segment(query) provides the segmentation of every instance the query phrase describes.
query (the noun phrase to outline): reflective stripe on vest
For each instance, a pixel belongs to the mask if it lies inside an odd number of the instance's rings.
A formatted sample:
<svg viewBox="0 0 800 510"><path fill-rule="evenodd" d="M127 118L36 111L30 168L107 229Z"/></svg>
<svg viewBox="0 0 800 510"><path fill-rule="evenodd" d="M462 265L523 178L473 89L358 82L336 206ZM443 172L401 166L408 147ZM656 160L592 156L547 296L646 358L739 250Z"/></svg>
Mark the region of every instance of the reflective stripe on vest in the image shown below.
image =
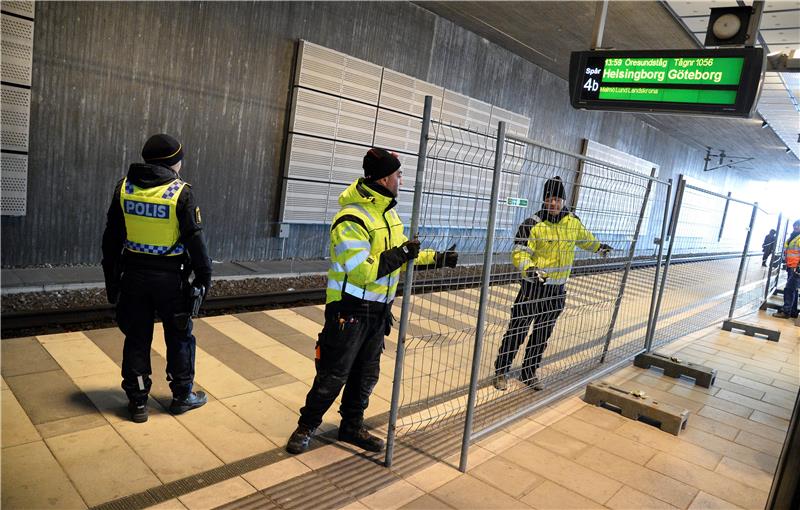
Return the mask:
<svg viewBox="0 0 800 510"><path fill-rule="evenodd" d="M800 235L796 235L790 242L785 243L785 253L786 263L787 267L791 268L795 268L800 267Z"/></svg>
<svg viewBox="0 0 800 510"><path fill-rule="evenodd" d="M133 252L151 255L168 256L182 255L186 249L181 243L177 243L180 233L177 215L177 202L185 183L177 179L152 188L137 188L126 177L120 191L120 198L126 230L125 248ZM171 246L176 247L169 253Z"/></svg>

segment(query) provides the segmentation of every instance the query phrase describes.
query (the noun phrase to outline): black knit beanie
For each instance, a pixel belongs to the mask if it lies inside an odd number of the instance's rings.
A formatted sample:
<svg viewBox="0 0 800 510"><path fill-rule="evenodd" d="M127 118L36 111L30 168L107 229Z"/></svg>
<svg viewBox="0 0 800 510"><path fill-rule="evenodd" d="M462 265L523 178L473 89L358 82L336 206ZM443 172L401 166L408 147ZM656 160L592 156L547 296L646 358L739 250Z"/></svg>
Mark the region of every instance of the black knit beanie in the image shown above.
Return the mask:
<svg viewBox="0 0 800 510"><path fill-rule="evenodd" d="M141 154L146 163L168 166L174 165L183 159L184 154L182 145L174 138L166 134L157 134L150 137L144 145Z"/></svg>
<svg viewBox="0 0 800 510"><path fill-rule="evenodd" d="M396 154L380 148L372 148L365 154L362 167L363 167L365 179L373 182L389 175L400 169L401 164Z"/></svg>
<svg viewBox="0 0 800 510"><path fill-rule="evenodd" d="M566 195L564 186L560 177L557 176L550 179L545 183L543 197L543 201L550 197L555 197L563 199L566 199Z"/></svg>

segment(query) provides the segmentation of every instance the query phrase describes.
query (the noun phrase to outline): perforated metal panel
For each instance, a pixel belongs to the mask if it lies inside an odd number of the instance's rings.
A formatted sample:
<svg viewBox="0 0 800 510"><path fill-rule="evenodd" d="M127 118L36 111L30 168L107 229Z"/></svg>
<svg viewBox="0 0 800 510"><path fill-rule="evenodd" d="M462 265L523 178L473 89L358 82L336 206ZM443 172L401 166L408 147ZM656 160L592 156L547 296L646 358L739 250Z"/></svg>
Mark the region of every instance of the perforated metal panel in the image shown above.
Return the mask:
<svg viewBox="0 0 800 510"><path fill-rule="evenodd" d="M7 0L2 2L2 9L7 12L33 19L35 14L35 1L17 1Z"/></svg>
<svg viewBox="0 0 800 510"><path fill-rule="evenodd" d="M3 150L8 150L28 152L30 100L30 90L3 85L0 89L0 102L2 106L2 127L0 145Z"/></svg>
<svg viewBox="0 0 800 510"><path fill-rule="evenodd" d="M31 86L32 55L34 22L3 14L2 14L2 35L1 39L2 61L0 66L3 82L27 86ZM5 2L2 7L5 9Z"/></svg>
<svg viewBox="0 0 800 510"><path fill-rule="evenodd" d="M24 216L26 213L27 179L28 155L4 153L0 157L0 164L2 168L1 177L1 193L0 208L2 215Z"/></svg>
<svg viewBox="0 0 800 510"><path fill-rule="evenodd" d="M494 142L487 134L491 132L490 124L506 120L510 132L527 135L529 122L528 118L414 78L301 40L291 115L282 221L302 223L326 223L338 209L338 195L353 181L364 174L361 165L367 147L378 146L397 152L404 170L398 210L402 218L410 219L424 96L433 96L432 121L468 127L476 132L470 154L449 153L446 146L430 159L429 165L442 165L443 172L436 172L438 182L426 182L423 204L432 211L443 211L429 216L434 223L448 220L451 227L455 210L464 220L467 227L474 215L485 216L488 210L488 198ZM489 171L465 177L457 174L459 165L447 159L470 159L471 164ZM507 194L517 187L519 167L513 167L501 185ZM466 196L454 196L454 182L462 182L470 178L467 188L472 195ZM522 158L516 158L512 164L521 164Z"/></svg>

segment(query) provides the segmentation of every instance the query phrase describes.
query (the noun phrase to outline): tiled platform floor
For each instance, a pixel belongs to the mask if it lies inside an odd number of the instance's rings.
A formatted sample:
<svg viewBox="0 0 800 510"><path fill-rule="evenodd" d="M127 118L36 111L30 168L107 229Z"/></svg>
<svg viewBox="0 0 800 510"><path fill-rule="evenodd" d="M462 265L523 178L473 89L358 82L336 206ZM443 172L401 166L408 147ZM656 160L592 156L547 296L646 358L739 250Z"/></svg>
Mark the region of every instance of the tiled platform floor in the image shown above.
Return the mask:
<svg viewBox="0 0 800 510"><path fill-rule="evenodd" d="M721 369L715 386L708 390L631 367L612 375L616 381L692 410L688 430L678 438L585 404L576 396L567 398L477 443L470 450L470 469L465 475L454 469L456 457L442 462L396 462L397 469L388 471L350 449L331 444L160 504L160 508L209 508L247 497L245 503L269 507L278 501L283 507L416 508L763 508L800 379L798 329L790 323L760 315L754 320L783 330L780 344L712 329L671 344L666 350L679 352L681 358L708 363ZM198 319L197 385L212 395L209 405L176 418L163 411L170 394L163 378L165 350L159 329L153 344L154 399L147 424L133 424L126 420L124 395L119 388L122 337L116 328L2 341L2 502L3 508L84 508L98 505L281 447L296 423L297 411L313 377L312 348L322 320L321 306ZM392 358L384 356L383 374L368 412L373 417L389 410ZM327 503L309 498L309 487L328 495ZM337 425L335 410L326 415L325 430ZM348 490L348 472L359 490ZM345 479L330 483L336 473L345 473Z"/></svg>

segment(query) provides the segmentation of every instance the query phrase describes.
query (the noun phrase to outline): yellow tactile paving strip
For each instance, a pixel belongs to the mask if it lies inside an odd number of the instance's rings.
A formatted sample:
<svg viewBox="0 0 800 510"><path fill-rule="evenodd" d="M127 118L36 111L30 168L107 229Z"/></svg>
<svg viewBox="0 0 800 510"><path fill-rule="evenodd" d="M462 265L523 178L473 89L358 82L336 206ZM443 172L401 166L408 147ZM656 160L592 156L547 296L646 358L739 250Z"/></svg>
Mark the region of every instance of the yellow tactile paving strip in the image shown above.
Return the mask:
<svg viewBox="0 0 800 510"><path fill-rule="evenodd" d="M124 395L120 389L119 362L123 336L116 330L71 333L2 341L2 505L7 508L87 508L282 447L296 422L299 408L315 372L309 349L321 327L319 306L312 310L280 310L202 319L201 323L254 356L280 369L281 373L264 378L239 373L202 348L197 349L197 383L212 397L209 405L177 418L166 413L159 400L150 399L150 419L145 425L127 422ZM678 439L585 405L576 397L545 409L472 447L469 474L463 475L444 462L425 468L426 476L404 473L407 479L374 487L372 494L344 498L354 508L382 508L475 505L482 501L474 492L482 489L495 507L511 501L520 507L546 508L549 503L619 507L650 504L683 508L721 501L747 508L763 504L798 384L798 335L791 323L760 317L761 322L784 329L780 344L723 332L694 336L666 347L666 351L680 349L680 357L719 367L718 385L708 390L662 377L656 372L625 369L614 377L693 411L689 430ZM206 508L244 497L261 497L264 491L353 458L352 450L330 445L222 482L224 490L205 489L162 503L161 508ZM441 390L453 389L468 376L467 349L450 345L442 358L453 373L435 379ZM389 407L394 352L387 352L382 361L382 378L371 401L369 417L385 413ZM477 300L474 289L417 300L415 307L418 319L435 312L439 304L468 303L465 297ZM152 355L164 357L163 331L157 326ZM335 408L325 416L324 431L339 425ZM463 328L464 319L432 326L440 331ZM512 300L516 290L513 285L494 288L493 292ZM272 326L284 324L286 328L259 329L258 313L268 317ZM421 376L412 352L406 365L408 375ZM489 311L495 321L505 320L502 310ZM650 294L639 289L637 298L644 301ZM48 386L40 392L36 387L37 381ZM397 342L395 330L386 343ZM94 338L105 338L102 350ZM526 482L515 483L524 472Z"/></svg>

